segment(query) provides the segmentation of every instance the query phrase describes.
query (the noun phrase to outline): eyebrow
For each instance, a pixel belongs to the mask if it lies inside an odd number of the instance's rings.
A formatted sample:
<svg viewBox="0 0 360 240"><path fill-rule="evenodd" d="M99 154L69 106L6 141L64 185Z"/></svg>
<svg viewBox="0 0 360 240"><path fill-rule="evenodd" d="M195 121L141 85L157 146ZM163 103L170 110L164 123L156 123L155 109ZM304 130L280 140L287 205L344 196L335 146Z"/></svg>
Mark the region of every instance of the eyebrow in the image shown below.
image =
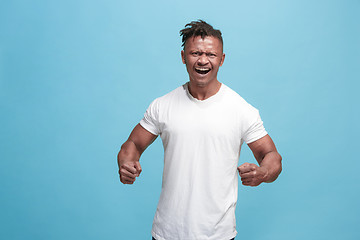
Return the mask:
<svg viewBox="0 0 360 240"><path fill-rule="evenodd" d="M204 54L202 53L209 54L213 54L217 55L218 53L215 51L210 51L206 52L208 51L194 50L190 50L190 53L199 53Z"/></svg>

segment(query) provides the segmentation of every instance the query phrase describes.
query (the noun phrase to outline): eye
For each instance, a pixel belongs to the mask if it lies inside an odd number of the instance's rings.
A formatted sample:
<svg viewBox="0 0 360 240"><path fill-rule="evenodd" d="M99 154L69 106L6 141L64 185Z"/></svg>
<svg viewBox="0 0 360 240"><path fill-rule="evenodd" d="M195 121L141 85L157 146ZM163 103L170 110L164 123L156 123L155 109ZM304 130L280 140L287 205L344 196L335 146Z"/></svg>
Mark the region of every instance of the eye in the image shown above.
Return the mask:
<svg viewBox="0 0 360 240"><path fill-rule="evenodd" d="M216 57L216 54L214 53L208 53L208 55L207 53L208 57L213 57L211 58Z"/></svg>
<svg viewBox="0 0 360 240"><path fill-rule="evenodd" d="M192 52L191 55L194 56L200 56L200 52Z"/></svg>

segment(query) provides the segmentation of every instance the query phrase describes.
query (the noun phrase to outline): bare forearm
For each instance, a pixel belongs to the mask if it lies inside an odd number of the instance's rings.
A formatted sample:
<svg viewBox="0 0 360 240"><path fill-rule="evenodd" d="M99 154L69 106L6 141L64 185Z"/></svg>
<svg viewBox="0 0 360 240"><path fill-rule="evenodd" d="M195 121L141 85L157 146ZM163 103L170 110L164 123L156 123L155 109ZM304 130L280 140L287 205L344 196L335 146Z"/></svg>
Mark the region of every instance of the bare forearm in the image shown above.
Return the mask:
<svg viewBox="0 0 360 240"><path fill-rule="evenodd" d="M264 182L270 183L271 182L275 181L281 172L282 170L282 163L281 165L282 158L278 152L274 151L267 153L262 160L260 164L260 167L266 169L267 173L267 174L265 177Z"/></svg>
<svg viewBox="0 0 360 240"><path fill-rule="evenodd" d="M138 149L133 141L129 140L128 140L121 146L121 150L119 151L118 158L118 163L120 167L120 161L129 160L135 161L139 161L139 159L141 155L142 152Z"/></svg>
<svg viewBox="0 0 360 240"><path fill-rule="evenodd" d="M121 149L118 154L117 158L119 169L120 181L125 184L133 184L135 180L140 174L142 170L139 161L141 155L150 144L155 140L157 136L149 132L145 129L139 124L133 129L133 130L128 139L121 147Z"/></svg>
<svg viewBox="0 0 360 240"><path fill-rule="evenodd" d="M135 143L130 140L128 140L123 144L119 153L118 156L117 160L119 168L120 181L125 184L133 184L136 179L140 174L142 170L139 161L140 155L141 155L135 144Z"/></svg>

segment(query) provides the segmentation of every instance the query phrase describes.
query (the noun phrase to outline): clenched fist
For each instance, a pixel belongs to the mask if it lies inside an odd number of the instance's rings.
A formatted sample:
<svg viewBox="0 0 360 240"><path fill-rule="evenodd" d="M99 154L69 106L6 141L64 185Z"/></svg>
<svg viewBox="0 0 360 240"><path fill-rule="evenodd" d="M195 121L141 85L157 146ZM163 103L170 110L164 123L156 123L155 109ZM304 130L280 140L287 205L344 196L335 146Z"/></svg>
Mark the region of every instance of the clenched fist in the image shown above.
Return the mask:
<svg viewBox="0 0 360 240"><path fill-rule="evenodd" d="M263 182L265 182L268 175L268 171L266 168L257 166L256 164L249 163L245 163L238 167L239 174L241 178L242 184L248 186L257 186Z"/></svg>
<svg viewBox="0 0 360 240"><path fill-rule="evenodd" d="M142 170L139 162L140 154L136 147L136 145L131 141L126 141L122 146L120 151L118 155L118 161L120 180L123 184L133 184L135 180L140 174Z"/></svg>
<svg viewBox="0 0 360 240"><path fill-rule="evenodd" d="M124 184L133 184L136 179L137 176L138 178L142 170L139 162L137 161L133 162L131 161L125 162L121 162L120 160L119 169L120 181Z"/></svg>

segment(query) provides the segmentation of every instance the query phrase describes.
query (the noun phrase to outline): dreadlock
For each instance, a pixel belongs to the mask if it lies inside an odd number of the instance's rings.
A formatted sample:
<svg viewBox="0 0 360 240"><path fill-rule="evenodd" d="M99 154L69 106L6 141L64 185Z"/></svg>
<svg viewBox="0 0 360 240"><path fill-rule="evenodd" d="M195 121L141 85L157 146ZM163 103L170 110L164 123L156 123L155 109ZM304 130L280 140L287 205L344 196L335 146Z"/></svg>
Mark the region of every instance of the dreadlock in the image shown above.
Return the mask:
<svg viewBox="0 0 360 240"><path fill-rule="evenodd" d="M188 39L194 36L199 36L203 39L208 36L212 36L218 38L221 42L223 46L223 43L222 34L220 30L215 29L210 25L204 21L203 20L199 20L197 21L193 21L190 23L186 24L184 29L180 30L180 36L182 36L182 47L186 48L185 47L185 44Z"/></svg>

